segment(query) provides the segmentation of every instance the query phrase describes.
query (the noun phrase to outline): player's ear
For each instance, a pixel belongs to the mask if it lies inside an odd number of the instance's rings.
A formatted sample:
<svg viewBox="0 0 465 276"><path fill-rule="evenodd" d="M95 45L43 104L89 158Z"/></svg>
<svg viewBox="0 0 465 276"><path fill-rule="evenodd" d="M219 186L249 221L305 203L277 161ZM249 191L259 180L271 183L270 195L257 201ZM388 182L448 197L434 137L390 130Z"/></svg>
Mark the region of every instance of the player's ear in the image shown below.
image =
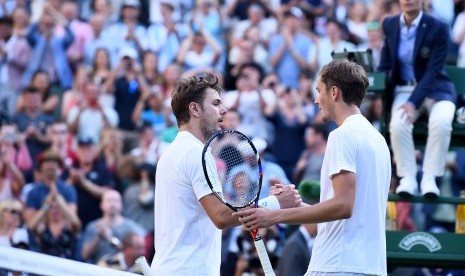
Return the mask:
<svg viewBox="0 0 465 276"><path fill-rule="evenodd" d="M199 104L195 103L196 102L191 102L189 105L189 111L191 114L192 115L196 117L199 117L200 113L200 108Z"/></svg>
<svg viewBox="0 0 465 276"><path fill-rule="evenodd" d="M336 101L338 97L342 96L341 94L341 90L336 86L332 86L330 91L330 95L334 102L335 101Z"/></svg>

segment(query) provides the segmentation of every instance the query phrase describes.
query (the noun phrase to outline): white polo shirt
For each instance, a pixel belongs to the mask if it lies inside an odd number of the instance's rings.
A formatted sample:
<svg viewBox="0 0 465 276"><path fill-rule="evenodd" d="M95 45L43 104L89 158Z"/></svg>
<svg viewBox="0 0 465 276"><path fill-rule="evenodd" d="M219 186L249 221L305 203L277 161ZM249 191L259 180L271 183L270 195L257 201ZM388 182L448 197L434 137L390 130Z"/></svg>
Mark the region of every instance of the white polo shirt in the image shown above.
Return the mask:
<svg viewBox="0 0 465 276"><path fill-rule="evenodd" d="M339 220L318 224L318 234L314 242L312 256L307 274L308 276L313 272L324 272L339 273L343 272L376 275L387 275L386 258L385 220L387 200L391 174L390 153L384 138L370 123L367 119L359 114L348 117L340 127L330 133L321 172L321 188L320 203L332 198L334 194L331 178L343 170L353 172L356 176L356 189L352 217L348 219Z"/></svg>
<svg viewBox="0 0 465 276"><path fill-rule="evenodd" d="M221 259L221 231L217 229L203 208L199 201L204 196L212 193L204 177L201 160L204 144L189 132L183 130L177 134L175 139L163 152L157 166L155 197L155 255L152 265L152 275L163 276L181 275L198 276L208 276L219 275Z"/></svg>

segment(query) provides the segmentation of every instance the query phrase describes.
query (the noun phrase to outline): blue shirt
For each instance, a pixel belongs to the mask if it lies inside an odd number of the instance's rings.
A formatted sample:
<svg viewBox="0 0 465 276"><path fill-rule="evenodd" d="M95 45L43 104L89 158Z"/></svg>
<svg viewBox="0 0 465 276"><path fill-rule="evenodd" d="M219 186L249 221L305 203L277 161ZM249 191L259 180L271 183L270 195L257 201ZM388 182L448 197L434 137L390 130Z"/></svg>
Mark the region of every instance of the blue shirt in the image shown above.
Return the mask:
<svg viewBox="0 0 465 276"><path fill-rule="evenodd" d="M45 184L39 183L29 192L27 197L26 204L26 208L32 208L37 210L40 209L46 198L50 190ZM76 204L77 200L76 191L74 187L67 184L62 181L57 181L56 185L58 193L63 196L66 202Z"/></svg>
<svg viewBox="0 0 465 276"><path fill-rule="evenodd" d="M398 56L400 67L400 75L402 80L406 81L415 80L415 77L413 67L413 62L414 49L417 31L419 23L424 12L420 11L419 15L414 19L409 27L407 26L405 20L403 13L400 17L400 32L398 52Z"/></svg>
<svg viewBox="0 0 465 276"><path fill-rule="evenodd" d="M297 61L292 55L289 49L286 49L281 59L277 64L275 69L282 83L286 86L292 87L298 89L300 88L299 78L300 76L301 70L300 66ZM313 43L310 38L300 33L296 33L293 39L293 46L298 54L302 57L306 57L309 52L310 47L312 47ZM284 37L280 34L279 34L272 37L269 44L269 56L274 56L279 50L285 42Z"/></svg>

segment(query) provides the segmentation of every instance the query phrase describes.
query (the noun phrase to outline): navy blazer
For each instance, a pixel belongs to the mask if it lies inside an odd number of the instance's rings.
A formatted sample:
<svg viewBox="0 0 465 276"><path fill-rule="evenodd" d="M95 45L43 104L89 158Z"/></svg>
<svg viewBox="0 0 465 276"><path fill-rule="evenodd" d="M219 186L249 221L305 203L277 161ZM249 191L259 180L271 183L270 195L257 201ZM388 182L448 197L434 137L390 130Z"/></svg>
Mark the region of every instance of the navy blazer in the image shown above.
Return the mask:
<svg viewBox="0 0 465 276"><path fill-rule="evenodd" d="M426 97L436 100L446 100L456 102L456 94L455 87L446 74L444 67L446 60L448 50L449 36L449 29L447 25L429 15L423 13L417 31L414 48L414 54L413 58L414 62L414 73L417 84L409 100L416 108L420 107ZM388 72L391 82L393 88L401 81L399 60L397 56L400 36L400 15L386 18L383 23L383 29L385 36L384 44L382 48L380 64L377 70Z"/></svg>

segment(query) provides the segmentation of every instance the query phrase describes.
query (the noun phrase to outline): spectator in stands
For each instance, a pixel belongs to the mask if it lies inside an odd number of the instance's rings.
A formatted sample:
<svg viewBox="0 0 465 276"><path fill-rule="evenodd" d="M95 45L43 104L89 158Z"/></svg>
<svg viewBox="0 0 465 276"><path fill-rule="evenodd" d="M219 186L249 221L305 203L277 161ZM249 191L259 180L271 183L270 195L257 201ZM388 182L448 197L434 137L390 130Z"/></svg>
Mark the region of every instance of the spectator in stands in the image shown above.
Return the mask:
<svg viewBox="0 0 465 276"><path fill-rule="evenodd" d="M102 217L92 222L86 227L83 238L84 240L82 252L82 257L87 261L96 264L104 255L113 255L121 250L121 241L125 235L131 232L144 236L145 232L139 225L130 219L124 218L121 214L122 208L123 208L120 194L114 190L106 190L103 195L100 206L103 213Z"/></svg>
<svg viewBox="0 0 465 276"><path fill-rule="evenodd" d="M102 196L106 190L115 186L114 180L104 163L97 161L98 150L93 140L89 137L79 137L78 142L78 147L76 151L78 159L75 167L71 169L68 181L71 184L76 188L78 199L78 215L81 220L84 227L90 222L100 217L102 214L99 206Z"/></svg>
<svg viewBox="0 0 465 276"><path fill-rule="evenodd" d="M272 152L276 161L284 170L288 178L292 178L294 168L305 145L303 138L308 119L304 110L302 100L297 90L290 87L281 86L276 89L276 95L277 99L274 104L265 109L265 115L268 121L272 123L275 131L275 138L272 145ZM286 142L287 146L283 148L281 145L285 144ZM291 144L286 141L293 141Z"/></svg>
<svg viewBox="0 0 465 276"><path fill-rule="evenodd" d="M394 100L392 106L390 126L391 144L397 169L397 175L402 178L396 192L402 195L410 195L415 194L417 187L417 168L412 130L414 122L423 111L428 111L428 138L426 144L421 185L421 194L428 197L436 197L440 194L434 177L444 175L446 156L448 151L452 129L452 121L454 117L456 95L454 86L447 76L444 69L447 54L449 38L448 26L422 11L422 1L418 0L414 1L401 0L400 4L403 14L384 19L383 30L386 36L382 51L379 70L388 72L392 82Z"/></svg>
<svg viewBox="0 0 465 276"><path fill-rule="evenodd" d="M103 35L115 46L115 51L111 51L111 59L113 64L117 64L119 59L119 54L122 49L130 48L136 51L137 56L142 56L143 51L147 49L147 45L146 28L138 22L140 4L139 0L124 0L121 10L121 17L120 21L112 25L103 31Z"/></svg>
<svg viewBox="0 0 465 276"><path fill-rule="evenodd" d="M82 100L84 96L84 90L85 86L89 81L89 73L87 68L81 65L76 71L73 86L71 89L64 92L62 101L61 106L61 116L65 121L68 116L70 110L74 107L79 105Z"/></svg>
<svg viewBox="0 0 465 276"><path fill-rule="evenodd" d="M111 67L109 51L106 48L102 47L96 49L95 54L93 57L92 65L91 78L92 82L103 86L104 92L108 90L104 85L106 81L110 75L111 71Z"/></svg>
<svg viewBox="0 0 465 276"><path fill-rule="evenodd" d="M118 270L125 271L133 273L142 274L141 267L134 263L136 259L141 256L144 256L145 252L145 242L144 237L135 233L129 232L131 233L126 234L122 240L122 247L121 251L111 256L104 256L98 263L99 266L105 267Z"/></svg>
<svg viewBox="0 0 465 276"><path fill-rule="evenodd" d="M33 76L31 81L30 86L38 90L42 98L42 111L47 114L52 115L58 114L60 110L57 108L59 103L59 98L57 88L52 86L49 76L47 72L42 70L38 70ZM24 111L24 100L21 95L18 100L16 108L18 112ZM61 94L61 91L58 92Z"/></svg>
<svg viewBox="0 0 465 276"><path fill-rule="evenodd" d="M294 276L298 276L306 274L311 257L313 242L317 234L317 224L303 224L286 240L283 251L278 263L278 275Z"/></svg>
<svg viewBox="0 0 465 276"><path fill-rule="evenodd" d="M181 66L176 63L172 63L167 66L166 71L165 69L162 76L161 85L161 89L165 100L166 100L169 107L171 106L171 94L174 90L176 85L176 82L180 79L182 72Z"/></svg>
<svg viewBox="0 0 465 276"><path fill-rule="evenodd" d="M84 96L77 106L73 107L69 112L67 119L67 122L71 133L80 137L90 137L94 143L98 143L100 140L101 134L104 128L109 127L116 127L118 123L118 115L113 108L102 106L99 102L99 98L101 94L101 90L96 84L90 83L86 83L84 90ZM92 121L92 125L88 123Z"/></svg>
<svg viewBox="0 0 465 276"><path fill-rule="evenodd" d="M459 47L459 54L457 62L457 66L461 67L465 67L465 1L462 0L462 10L456 17L452 31L452 39Z"/></svg>
<svg viewBox="0 0 465 276"><path fill-rule="evenodd" d="M121 187L117 177L117 171L123 158L123 138L119 130L115 128L108 128L103 131L102 136L102 141L100 145L98 154L97 161L103 164L106 168L109 174L111 179L115 180L115 186L117 189L122 191L122 187Z"/></svg>
<svg viewBox="0 0 465 276"><path fill-rule="evenodd" d="M165 2L161 4L162 23L153 23L148 29L147 33L149 49L159 55L159 64L158 69L160 73L164 72L168 65L175 61L178 52L181 45L182 41L187 34L187 27L182 23L174 21L173 15L174 7L172 3Z"/></svg>
<svg viewBox="0 0 465 276"><path fill-rule="evenodd" d="M360 45L358 45L358 49L363 50L371 49L374 64L374 68L378 68L380 61L381 50L383 45L383 35L380 24L377 22L371 22L367 24L367 28L368 40L367 42Z"/></svg>
<svg viewBox="0 0 465 276"><path fill-rule="evenodd" d="M125 164L131 167L129 185L124 192L123 197L123 204L125 207L122 213L125 218L130 218L142 226L147 233L153 232L154 228L154 197L155 187L154 183L156 166L146 163L138 164L132 157Z"/></svg>
<svg viewBox="0 0 465 276"><path fill-rule="evenodd" d="M143 122L147 122L152 124L152 128L156 135L161 135L165 129L174 125L175 121L174 117L171 113L170 109L166 108L163 102L163 98L159 87L157 87L158 90L153 90L149 91L141 96L132 114L132 119L135 125L139 125Z"/></svg>
<svg viewBox="0 0 465 276"><path fill-rule="evenodd" d="M61 179L65 180L68 176L69 170L77 161L77 156L70 145L68 127L66 123L61 121L55 121L48 128L47 133L50 138L51 146L47 149L59 155L64 164L63 171L61 175Z"/></svg>
<svg viewBox="0 0 465 276"><path fill-rule="evenodd" d="M320 174L326 148L328 136L329 134L326 126L322 124L314 124L307 127L305 133L305 137L306 149L302 153L295 167L293 178L294 183L298 184L302 181L320 181Z"/></svg>
<svg viewBox="0 0 465 276"><path fill-rule="evenodd" d="M21 202L17 200L8 199L6 200L0 200L0 247L17 247L25 249L28 249L29 245L29 237L28 233L26 229L21 227L22 226L21 215L23 210L23 206Z"/></svg>
<svg viewBox="0 0 465 276"><path fill-rule="evenodd" d="M120 9L121 0L114 1L108 0L92 0L91 3L92 16L97 15L103 18L104 18L105 23L105 27L111 26L112 24L116 23L117 20L119 15ZM111 5L114 4L119 4L115 6Z"/></svg>
<svg viewBox="0 0 465 276"><path fill-rule="evenodd" d="M45 199L50 195L62 196L68 205L70 210L76 214L77 210L77 200L75 188L59 179L59 169L63 166L63 162L59 155L50 151L45 151L39 158L39 162L38 167L40 175L40 182L33 184L35 185L29 193L28 193L26 201L26 208L24 214L25 221L30 230L33 222L32 219L41 208L46 208L44 205Z"/></svg>
<svg viewBox="0 0 465 276"><path fill-rule="evenodd" d="M138 163L146 163L154 166L156 165L161 154L167 145L166 143L162 141L159 137L155 135L153 127L151 123L147 122L143 122L141 126L139 126L137 130L138 134L138 139L139 143L138 146L130 151L130 155L136 159Z"/></svg>
<svg viewBox="0 0 465 276"><path fill-rule="evenodd" d="M81 228L81 224L79 218L73 210L67 203L63 197L54 189L47 195L41 207L30 219L28 227L33 233L37 241L40 252L43 253L59 257L70 259L76 259L76 253L77 237Z"/></svg>
<svg viewBox="0 0 465 276"><path fill-rule="evenodd" d="M266 50L262 47L257 47L260 45L249 39L245 37L242 39L238 39L237 45L231 48L229 52L229 62L232 67L230 73L235 79L238 75L239 70L243 65L252 61L258 64L267 71L269 67L268 60L268 54Z"/></svg>
<svg viewBox="0 0 465 276"><path fill-rule="evenodd" d="M19 131L25 135L25 140L32 158L35 161L39 153L46 149L49 142L48 137L45 135L47 127L52 123L53 119L52 117L42 112L42 98L38 90L34 88L28 88L23 91L24 107L24 111L17 113L13 119L13 122Z"/></svg>
<svg viewBox="0 0 465 276"><path fill-rule="evenodd" d="M95 58L97 50L102 48L107 50L107 54L111 52L113 55L115 51L117 51L115 43L105 37L103 32L104 28L105 21L105 17L101 15L97 14L91 17L90 21L91 33L93 38L84 45L83 54L83 60L85 65L90 66L95 66ZM115 60L111 60L112 63Z"/></svg>
<svg viewBox="0 0 465 276"><path fill-rule="evenodd" d="M233 29L232 38L229 44L233 47L237 45L239 41L243 38L247 30L251 27L255 27L258 29L259 39L266 44L267 44L269 40L276 32L277 28L277 24L276 19L272 17L268 18L265 18L265 11L262 5L254 3L249 5L247 11L247 19L242 20L235 25Z"/></svg>
<svg viewBox="0 0 465 276"><path fill-rule="evenodd" d="M12 156L10 152L15 143L17 138L14 136L6 134L0 134L0 202L9 199L18 198L22 189L25 184L25 180L23 175L16 165L13 158L11 159Z"/></svg>
<svg viewBox="0 0 465 276"><path fill-rule="evenodd" d="M223 27L220 8L218 2L214 0L197 0L195 4L194 8L185 15L186 21L189 25L192 32L197 33L202 33L207 36L211 36L221 48L224 44L224 40Z"/></svg>
<svg viewBox="0 0 465 276"><path fill-rule="evenodd" d="M270 63L274 68L283 84L298 89L299 87L299 77L302 70L308 69L310 65L306 58L310 48L314 45L311 39L302 33L299 22L303 17L303 13L298 7L292 7L289 11L285 12L281 28L281 32L272 37L269 44L269 51Z"/></svg>
<svg viewBox="0 0 465 276"><path fill-rule="evenodd" d="M33 50L30 61L24 74L22 80L22 85L27 86L30 82L35 72L39 70L43 70L47 72L52 85L60 87L62 89L68 89L72 87L73 75L68 61L66 55L66 51L73 41L74 37L67 21L61 14L47 2L39 23L33 24L29 30L27 36L28 41ZM56 29L57 25L64 27L65 34L61 35L57 34Z"/></svg>
<svg viewBox="0 0 465 276"><path fill-rule="evenodd" d="M0 72L3 72L0 76L0 88L2 92L0 95L0 107L10 118L14 113L14 106L16 101L17 95L14 90L9 83L7 68L8 70L8 54L9 50L7 45L11 43L10 41L12 38L12 27L13 23L11 17L0 17Z"/></svg>
<svg viewBox="0 0 465 276"><path fill-rule="evenodd" d="M194 70L213 70L217 64L219 60L221 53L222 49L221 47L210 34L204 32L204 30L201 30L197 32L190 33L187 37L183 42L177 56L176 61L183 66L185 71Z"/></svg>
<svg viewBox="0 0 465 276"><path fill-rule="evenodd" d="M155 90L159 89L160 77L160 75L158 69L158 58L157 53L149 50L143 53L142 60L142 73L145 79L147 84L153 92L153 90Z"/></svg>
<svg viewBox="0 0 465 276"><path fill-rule="evenodd" d="M258 65L254 63L249 63L243 65L239 72L239 76L236 82L236 90L228 92L223 95L224 99L224 106L228 109L236 110L239 114L241 118L241 124L238 128L238 130L251 137L259 137L271 142L271 131L263 113L266 108L275 104L276 98L274 93L268 89L262 89L260 84L263 72L262 68Z"/></svg>
<svg viewBox="0 0 465 276"><path fill-rule="evenodd" d="M368 42L367 22L366 20L368 11L365 3L361 2L354 2L350 5L349 12L349 17L347 20L347 25L348 31L352 39L353 43L357 45L362 44Z"/></svg>
<svg viewBox="0 0 465 276"><path fill-rule="evenodd" d="M120 53L120 61L118 65L112 73L112 75L108 78L107 83L114 81L114 90L108 91L113 94L115 99L115 103L114 107L116 112L118 113L119 121L118 126L124 133L126 138L128 138L129 132L135 130L135 125L131 119L133 111L137 103L140 98L141 94L146 93L149 88L142 73L139 68L138 55L134 49L130 48L123 48ZM117 74L122 71L121 77Z"/></svg>
<svg viewBox="0 0 465 276"><path fill-rule="evenodd" d="M332 19L329 19L326 24L326 36L319 39L318 44L318 73L325 64L329 63L332 59L331 53L333 52L353 51L356 47L351 43L343 39L344 26L340 23Z"/></svg>
<svg viewBox="0 0 465 276"><path fill-rule="evenodd" d="M19 133L16 126L12 124L5 124L0 127L0 137L3 137L0 144L0 155L2 156L6 155L10 161L14 163L18 168L21 172L26 173L33 169L33 162L27 146L25 142L25 137Z"/></svg>
<svg viewBox="0 0 465 276"><path fill-rule="evenodd" d="M21 78L25 70L30 59L31 49L27 41L26 37L27 29L29 22L29 15L26 9L22 7L17 7L13 12L12 16L13 24L13 33L11 38L6 46L9 54L8 61L8 77L9 83L12 89L18 94L21 90Z"/></svg>
<svg viewBox="0 0 465 276"><path fill-rule="evenodd" d="M67 56L70 64L72 68L76 69L83 59L83 53L85 44L89 42L93 39L92 29L89 23L80 20L78 12L79 12L78 7L76 1L66 0L61 5L60 11L63 16L69 23L70 30L73 32L74 40L67 50Z"/></svg>

